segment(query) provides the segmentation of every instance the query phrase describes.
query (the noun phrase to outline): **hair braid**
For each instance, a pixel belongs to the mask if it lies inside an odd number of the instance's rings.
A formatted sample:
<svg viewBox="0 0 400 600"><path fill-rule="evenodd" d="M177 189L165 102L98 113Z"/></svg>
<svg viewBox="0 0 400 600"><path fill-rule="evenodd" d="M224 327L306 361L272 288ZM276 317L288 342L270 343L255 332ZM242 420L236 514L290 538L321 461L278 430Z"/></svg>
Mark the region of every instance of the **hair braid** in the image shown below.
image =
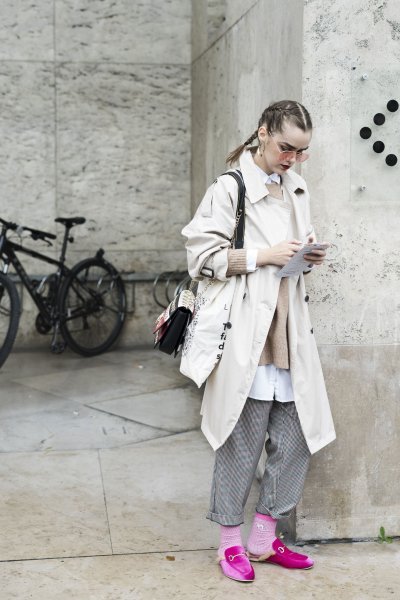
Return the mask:
<svg viewBox="0 0 400 600"><path fill-rule="evenodd" d="M309 119L309 117L308 113L306 110L299 102L296 102L297 107L303 118L303 122L306 129L307 129L307 114Z"/></svg>
<svg viewBox="0 0 400 600"><path fill-rule="evenodd" d="M254 131L254 132L246 141L234 150L229 154L226 160L226 162L231 164L237 161L240 156L246 147L247 146L251 144L258 136L258 129Z"/></svg>
<svg viewBox="0 0 400 600"><path fill-rule="evenodd" d="M258 128L244 143L245 146L250 145L258 136Z"/></svg>
<svg viewBox="0 0 400 600"><path fill-rule="evenodd" d="M307 110L303 105L296 101L288 100L283 100L271 104L264 110L259 121L257 130L242 144L230 153L225 161L231 165L237 161L244 150L250 144L258 137L258 130L261 126L265 126L270 135L276 132L282 132L286 122L290 123L305 132L312 129L312 123L311 118Z"/></svg>

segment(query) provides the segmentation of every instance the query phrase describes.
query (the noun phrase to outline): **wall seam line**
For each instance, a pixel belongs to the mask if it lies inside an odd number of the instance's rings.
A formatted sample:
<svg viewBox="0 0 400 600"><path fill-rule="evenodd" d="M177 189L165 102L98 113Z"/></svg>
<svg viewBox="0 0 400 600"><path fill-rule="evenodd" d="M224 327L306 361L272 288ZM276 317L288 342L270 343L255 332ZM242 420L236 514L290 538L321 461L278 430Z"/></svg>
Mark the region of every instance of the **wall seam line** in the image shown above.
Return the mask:
<svg viewBox="0 0 400 600"><path fill-rule="evenodd" d="M56 217L58 217L58 146L58 118L57 95L57 77L56 68L57 64L56 27L56 0L53 0L53 63L54 85L54 196Z"/></svg>
<svg viewBox="0 0 400 600"><path fill-rule="evenodd" d="M318 348L323 347L344 347L367 348L372 348L388 346L390 347L395 346L399 346L400 342L385 342L381 343L372 343L374 344L368 343L364 344L346 343L317 343Z"/></svg>
<svg viewBox="0 0 400 600"><path fill-rule="evenodd" d="M249 12L259 3L259 0L256 0L248 10L244 13L229 27L219 36L198 56L191 62L192 66L196 62L201 58L211 49L228 33L245 17L246 17Z"/></svg>
<svg viewBox="0 0 400 600"><path fill-rule="evenodd" d="M163 62L157 63L152 63L129 61L131 62L117 61L111 61L103 59L90 61L80 60L57 59L55 55L52 60L44 59L43 60L37 59L14 59L4 58L0 59L0 64L5 63L12 63L47 64L45 63L54 64L85 64L89 65L108 64L108 65L137 66L154 67L161 66L186 67L190 68L192 63L167 63ZM53 37L53 43L54 55L55 53L55 34Z"/></svg>

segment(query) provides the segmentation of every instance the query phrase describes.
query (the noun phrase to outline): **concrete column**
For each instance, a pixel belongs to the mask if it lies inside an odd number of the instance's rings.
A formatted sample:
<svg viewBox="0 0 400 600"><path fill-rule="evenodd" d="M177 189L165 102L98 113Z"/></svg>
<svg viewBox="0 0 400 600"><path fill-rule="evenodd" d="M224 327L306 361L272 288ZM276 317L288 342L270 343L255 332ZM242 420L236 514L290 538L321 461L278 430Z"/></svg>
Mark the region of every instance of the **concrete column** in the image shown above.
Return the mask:
<svg viewBox="0 0 400 600"><path fill-rule="evenodd" d="M318 1L304 2L303 81L303 100L313 116L315 128L312 143L312 158L304 165L302 173L311 189L313 219L320 236L337 244L338 255L309 280L310 309L337 430L337 439L314 457L303 498L297 510L297 535L300 539L377 537L382 524L391 535L400 535L399 466L400 441L399 368L399 251L398 244L400 185L400 164L390 168L384 158L390 152L400 155L399 137L400 111L390 114L385 105L394 96L399 103L398 70L400 52L397 2L358 1L350 3L340 0L333 3ZM382 154L373 152L373 141L385 140L387 151ZM370 126L372 133L370 140L363 140L359 133L362 126ZM384 126L374 125L373 118L377 112L387 116Z"/></svg>
<svg viewBox="0 0 400 600"><path fill-rule="evenodd" d="M261 113L270 100L285 97L299 97L301 92L302 14L302 2L295 0L290 12L283 10L282 3L277 0L270 2L249 0L243 1L226 1L224 18L219 19L220 26L216 30L215 7L207 13L207 2L193 2L192 53L192 210L196 207L205 191L215 177L225 169L225 158L229 151L244 141L255 128Z"/></svg>

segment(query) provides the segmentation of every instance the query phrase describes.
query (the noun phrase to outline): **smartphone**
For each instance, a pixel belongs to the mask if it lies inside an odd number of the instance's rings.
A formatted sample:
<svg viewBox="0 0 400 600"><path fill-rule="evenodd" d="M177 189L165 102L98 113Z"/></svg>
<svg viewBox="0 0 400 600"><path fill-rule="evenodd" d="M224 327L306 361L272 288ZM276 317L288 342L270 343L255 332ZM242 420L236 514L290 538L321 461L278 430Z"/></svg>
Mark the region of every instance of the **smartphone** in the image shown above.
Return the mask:
<svg viewBox="0 0 400 600"><path fill-rule="evenodd" d="M305 254L312 253L313 250L325 250L330 247L330 244L328 243L314 243L310 244L305 244L304 247L306 250Z"/></svg>

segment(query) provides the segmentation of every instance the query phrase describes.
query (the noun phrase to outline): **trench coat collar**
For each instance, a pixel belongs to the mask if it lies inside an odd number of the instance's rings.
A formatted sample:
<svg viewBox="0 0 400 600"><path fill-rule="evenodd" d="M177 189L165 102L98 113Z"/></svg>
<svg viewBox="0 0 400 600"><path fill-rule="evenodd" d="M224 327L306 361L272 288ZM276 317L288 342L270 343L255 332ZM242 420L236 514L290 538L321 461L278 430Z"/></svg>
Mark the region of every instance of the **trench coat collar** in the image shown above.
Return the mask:
<svg viewBox="0 0 400 600"><path fill-rule="evenodd" d="M269 193L259 174L255 164L250 150L245 150L241 155L239 161L240 168L243 175L245 185L250 202L254 203L266 197ZM288 189L290 192L305 191L303 180L299 175L289 170L281 175L282 186Z"/></svg>

